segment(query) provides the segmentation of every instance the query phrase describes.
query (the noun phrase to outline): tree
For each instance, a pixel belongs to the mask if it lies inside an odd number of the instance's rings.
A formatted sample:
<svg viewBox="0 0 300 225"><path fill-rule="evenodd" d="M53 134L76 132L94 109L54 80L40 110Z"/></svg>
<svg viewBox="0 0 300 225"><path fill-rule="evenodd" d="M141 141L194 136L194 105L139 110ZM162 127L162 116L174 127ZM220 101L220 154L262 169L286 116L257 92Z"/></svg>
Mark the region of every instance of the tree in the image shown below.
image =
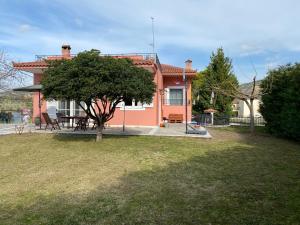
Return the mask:
<svg viewBox="0 0 300 225"><path fill-rule="evenodd" d="M210 62L206 69L198 74L193 84L194 90L194 97L196 101L196 107L198 106L201 111L208 108L208 107L212 107L217 110L221 113L229 115L232 113L232 105L233 97L231 96L220 94L215 87L222 86L223 90L230 91L238 86L238 82L236 77L233 72L232 62L230 58L226 57L222 48L218 48L215 54L214 51L210 58ZM221 85L229 80L233 87L231 86ZM213 99L211 97L213 92Z"/></svg>
<svg viewBox="0 0 300 225"><path fill-rule="evenodd" d="M261 88L265 93L262 97L262 103L260 107L261 112L263 116L266 121L266 127L271 133L282 137L282 136L298 140L300 140L300 71L300 63L290 64L269 71L267 77L262 81ZM270 83L272 83L272 87L270 90Z"/></svg>
<svg viewBox="0 0 300 225"><path fill-rule="evenodd" d="M192 92L194 101L193 110L198 113L203 113L204 110L210 108L210 107L214 107L215 108L217 106L212 106L212 103L210 102L211 98L211 89L208 85L207 81L206 80L207 74L207 70L203 70L203 71L198 72L195 79L193 79L192 86Z"/></svg>
<svg viewBox="0 0 300 225"><path fill-rule="evenodd" d="M0 51L0 91L6 91L10 90L11 87L15 85L20 84L24 81L25 76L30 76L27 74L17 70L13 67L12 63L8 58L7 54L3 51Z"/></svg>
<svg viewBox="0 0 300 225"><path fill-rule="evenodd" d="M256 84L256 76L253 77L252 85L252 89L250 93L242 92L238 87L238 82L235 76L232 72L232 66L230 58L224 57L223 49L218 49L217 54L213 54L211 58L211 62L209 66L208 65L209 75L207 81L212 91L216 93L217 96L227 97L230 99L227 99L231 107L232 99L236 98L245 102L249 109L250 113L250 129L251 133L255 133L254 112L254 107L253 103L255 99L259 99L263 95L269 92L270 88L272 87L272 83L268 83L268 87L263 91L257 90L260 88Z"/></svg>
<svg viewBox="0 0 300 225"><path fill-rule="evenodd" d="M85 112L89 117L96 121L97 125L97 141L102 140L102 132L105 123L113 118L117 105L124 100L129 99L134 99L141 102L150 103L152 99L156 87L153 81L153 75L148 70L134 66L132 61L126 58L118 59L107 56L101 56L99 50L92 50L80 53L75 57L69 60L48 61L49 67L45 72L41 83L43 86L42 93L46 99L63 100L74 100Z"/></svg>

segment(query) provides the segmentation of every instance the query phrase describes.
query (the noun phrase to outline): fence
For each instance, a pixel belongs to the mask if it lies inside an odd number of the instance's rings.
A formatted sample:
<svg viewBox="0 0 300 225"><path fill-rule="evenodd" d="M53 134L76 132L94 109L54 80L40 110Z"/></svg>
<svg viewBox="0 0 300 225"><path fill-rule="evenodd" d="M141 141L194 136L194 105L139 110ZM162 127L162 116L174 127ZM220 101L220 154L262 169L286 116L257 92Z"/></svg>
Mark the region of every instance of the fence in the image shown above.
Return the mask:
<svg viewBox="0 0 300 225"><path fill-rule="evenodd" d="M232 125L249 126L250 124L250 117L231 117L227 115L214 115L213 124L214 125ZM212 119L211 114L199 114L193 116L193 122L204 126L208 125L212 125ZM255 126L264 126L265 124L265 120L262 118L264 117L256 117L255 116L254 121Z"/></svg>
<svg viewBox="0 0 300 225"><path fill-rule="evenodd" d="M234 117L230 118L230 124L233 125L250 125L250 117ZM265 121L263 117L254 117L254 122L255 126L263 126L265 125Z"/></svg>
<svg viewBox="0 0 300 225"><path fill-rule="evenodd" d="M20 112L12 111L1 111L0 114L0 123L5 124L11 124L22 123L22 114Z"/></svg>

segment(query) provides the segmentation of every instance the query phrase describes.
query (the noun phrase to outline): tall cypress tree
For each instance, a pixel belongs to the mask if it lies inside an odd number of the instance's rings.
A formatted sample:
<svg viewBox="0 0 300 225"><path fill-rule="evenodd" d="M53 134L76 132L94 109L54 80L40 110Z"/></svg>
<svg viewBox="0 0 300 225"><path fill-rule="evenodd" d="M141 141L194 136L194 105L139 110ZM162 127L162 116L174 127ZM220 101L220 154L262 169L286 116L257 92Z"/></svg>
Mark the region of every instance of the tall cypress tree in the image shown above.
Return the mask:
<svg viewBox="0 0 300 225"><path fill-rule="evenodd" d="M220 113L230 115L232 112L232 102L234 98L230 96L223 95L218 93L214 89L215 86L221 87L221 88L230 92L230 89L238 88L238 81L233 71L232 63L230 58L225 56L223 49L219 48L215 53L213 52L210 58L210 62L206 69L198 74L195 80L193 85L194 91L194 95L195 103L194 110L198 111L202 111L206 108L211 107L215 109ZM211 103L211 93L214 92L214 97Z"/></svg>

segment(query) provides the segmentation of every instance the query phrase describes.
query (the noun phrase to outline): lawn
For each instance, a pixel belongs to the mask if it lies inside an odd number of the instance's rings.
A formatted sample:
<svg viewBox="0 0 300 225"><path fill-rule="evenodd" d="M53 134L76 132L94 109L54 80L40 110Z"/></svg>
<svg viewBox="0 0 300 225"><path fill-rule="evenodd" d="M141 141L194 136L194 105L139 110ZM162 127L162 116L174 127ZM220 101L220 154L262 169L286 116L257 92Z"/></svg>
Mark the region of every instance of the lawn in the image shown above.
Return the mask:
<svg viewBox="0 0 300 225"><path fill-rule="evenodd" d="M95 143L94 137L62 136L35 134L0 136L0 225L13 225L24 224L45 225L121 224L202 224L206 225L225 224L263 224L267 225L278 224L300 224L300 144L263 135L250 136L247 132L227 129L211 129L214 139L209 140L190 138L165 138L145 136L127 137L105 136L102 143Z"/></svg>

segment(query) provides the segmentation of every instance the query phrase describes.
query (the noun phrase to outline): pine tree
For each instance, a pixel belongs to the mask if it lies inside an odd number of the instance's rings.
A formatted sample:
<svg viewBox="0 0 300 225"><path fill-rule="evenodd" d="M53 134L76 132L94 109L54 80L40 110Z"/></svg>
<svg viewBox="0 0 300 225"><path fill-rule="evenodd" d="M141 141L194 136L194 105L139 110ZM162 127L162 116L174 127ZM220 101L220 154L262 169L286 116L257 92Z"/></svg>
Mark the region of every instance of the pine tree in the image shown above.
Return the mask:
<svg viewBox="0 0 300 225"><path fill-rule="evenodd" d="M206 108L211 107L215 109L220 113L230 115L232 112L232 102L234 98L230 96L219 94L218 90L214 90L214 87L218 86L218 87L230 92L238 87L238 82L236 77L233 72L232 62L230 58L226 57L222 48L218 48L216 53L213 52L210 58L210 62L206 69L198 74L194 82L194 94L195 104L194 109L197 110L202 111ZM211 95L212 91L214 93L214 97L211 102Z"/></svg>

